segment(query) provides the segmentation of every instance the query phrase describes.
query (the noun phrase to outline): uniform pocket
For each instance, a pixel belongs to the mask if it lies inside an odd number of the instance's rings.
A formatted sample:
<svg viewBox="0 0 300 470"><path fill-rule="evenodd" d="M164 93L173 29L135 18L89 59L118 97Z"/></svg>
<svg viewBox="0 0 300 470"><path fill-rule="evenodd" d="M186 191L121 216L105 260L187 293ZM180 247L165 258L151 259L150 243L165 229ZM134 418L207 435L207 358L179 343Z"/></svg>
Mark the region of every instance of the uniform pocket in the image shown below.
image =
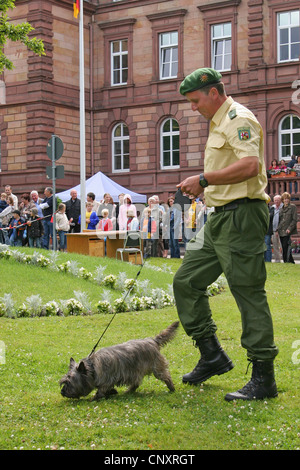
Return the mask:
<svg viewBox="0 0 300 470"><path fill-rule="evenodd" d="M215 136L214 137L213 141L210 142L210 147L218 149L222 148L225 144L226 140L221 136L217 136L219 135Z"/></svg>
<svg viewBox="0 0 300 470"><path fill-rule="evenodd" d="M249 252L241 252L235 251L231 249L230 256L231 256L230 271L228 274L228 279L229 285L240 286L252 286L264 284L266 279L266 271L264 257L264 252L251 253Z"/></svg>
<svg viewBox="0 0 300 470"><path fill-rule="evenodd" d="M267 205L263 202L261 203L240 204L236 210L232 211L230 249L239 253L260 253L265 251L265 244L264 237L268 230L269 222L269 217Z"/></svg>

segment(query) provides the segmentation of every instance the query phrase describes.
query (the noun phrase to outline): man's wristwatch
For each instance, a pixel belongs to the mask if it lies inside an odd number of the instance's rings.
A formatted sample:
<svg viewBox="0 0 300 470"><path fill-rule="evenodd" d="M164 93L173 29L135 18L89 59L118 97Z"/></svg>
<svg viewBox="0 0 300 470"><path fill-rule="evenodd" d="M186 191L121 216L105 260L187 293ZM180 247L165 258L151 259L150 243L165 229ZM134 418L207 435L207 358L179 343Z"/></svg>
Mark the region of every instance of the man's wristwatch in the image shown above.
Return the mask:
<svg viewBox="0 0 300 470"><path fill-rule="evenodd" d="M203 187L204 188L206 188L209 184L205 177L204 176L203 172L202 174L201 172L199 179L199 185Z"/></svg>

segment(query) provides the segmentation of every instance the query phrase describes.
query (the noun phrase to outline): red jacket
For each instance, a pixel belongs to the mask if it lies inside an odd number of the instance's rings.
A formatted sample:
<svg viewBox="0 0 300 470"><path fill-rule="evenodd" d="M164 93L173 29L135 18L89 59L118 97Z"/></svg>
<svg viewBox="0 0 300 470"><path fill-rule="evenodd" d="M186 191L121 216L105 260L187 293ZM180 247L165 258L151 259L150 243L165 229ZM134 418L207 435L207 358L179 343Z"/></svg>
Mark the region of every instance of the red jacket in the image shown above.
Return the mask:
<svg viewBox="0 0 300 470"><path fill-rule="evenodd" d="M97 229L103 231L109 231L113 230L113 225L111 219L107 218L109 219L101 219L98 224Z"/></svg>

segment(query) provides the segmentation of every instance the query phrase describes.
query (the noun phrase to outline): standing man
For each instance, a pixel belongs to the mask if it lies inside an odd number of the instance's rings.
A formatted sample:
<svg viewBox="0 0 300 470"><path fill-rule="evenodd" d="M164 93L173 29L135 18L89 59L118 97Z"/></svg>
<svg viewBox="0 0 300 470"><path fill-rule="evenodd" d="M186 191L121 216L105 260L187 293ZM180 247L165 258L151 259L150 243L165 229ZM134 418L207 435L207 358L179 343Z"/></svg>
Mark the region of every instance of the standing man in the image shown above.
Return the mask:
<svg viewBox="0 0 300 470"><path fill-rule="evenodd" d="M43 217L43 213L41 208L40 205L42 203L42 199L40 198L39 197L38 191L34 190L32 190L30 194L31 199L35 206L38 211L38 217L41 218Z"/></svg>
<svg viewBox="0 0 300 470"><path fill-rule="evenodd" d="M118 198L119 202L116 205L115 213L116 221L116 230L119 230L119 214L120 208L122 205L124 201L124 197L125 195L124 193L120 193L118 196Z"/></svg>
<svg viewBox="0 0 300 470"><path fill-rule="evenodd" d="M279 218L279 214L280 210L283 205L280 195L275 195L273 199L274 205L272 206L274 210L273 225L273 230L272 241L273 247L274 261L280 263L282 258L281 255L281 244L279 235L278 230Z"/></svg>
<svg viewBox="0 0 300 470"><path fill-rule="evenodd" d="M74 188L70 192L70 194L71 198L67 201L66 202L66 214L68 219L70 223L70 233L79 233L81 229L79 222L79 218L81 211L81 203L80 199L77 198L77 192Z"/></svg>
<svg viewBox="0 0 300 470"><path fill-rule="evenodd" d="M213 320L206 288L224 272L231 290L242 316L242 329L241 344L246 349L248 358L253 364L251 380L240 390L226 395L226 401L242 399L247 400L269 398L277 396L277 391L274 374L273 362L278 350L274 343L272 321L265 290L266 272L264 260L264 236L268 229L269 217L265 189L267 182L264 158L262 129L252 112L226 95L220 72L207 68L194 71L181 83L180 92L191 104L192 110L198 112L210 122L210 129L205 151L204 172L187 178L178 185L183 192L196 197L205 192L206 205L216 208L198 234L189 242L183 262L174 278L174 291L179 317L186 332L196 343L200 351L201 358L193 371L183 376L183 382L193 384L201 383L215 375L220 375L232 369L233 363L221 347L216 335L217 326Z"/></svg>
<svg viewBox="0 0 300 470"><path fill-rule="evenodd" d="M50 240L50 236L52 236L53 232L53 223L51 222L53 211L53 189L50 187L46 187L44 191L44 193L45 197L40 205L41 209L42 209L44 218L43 221L44 232L42 246L45 249L49 249Z"/></svg>
<svg viewBox="0 0 300 470"><path fill-rule="evenodd" d="M12 193L12 189L10 185L6 185L5 188L5 192L8 198L8 196L11 196L13 198L15 210L16 208L18 211L18 197Z"/></svg>
<svg viewBox="0 0 300 470"><path fill-rule="evenodd" d="M91 202L93 205L93 206L92 210L96 212L96 214L97 214L100 203L101 202L96 201L96 197L94 193L93 192L89 192L86 197L87 201L87 203Z"/></svg>

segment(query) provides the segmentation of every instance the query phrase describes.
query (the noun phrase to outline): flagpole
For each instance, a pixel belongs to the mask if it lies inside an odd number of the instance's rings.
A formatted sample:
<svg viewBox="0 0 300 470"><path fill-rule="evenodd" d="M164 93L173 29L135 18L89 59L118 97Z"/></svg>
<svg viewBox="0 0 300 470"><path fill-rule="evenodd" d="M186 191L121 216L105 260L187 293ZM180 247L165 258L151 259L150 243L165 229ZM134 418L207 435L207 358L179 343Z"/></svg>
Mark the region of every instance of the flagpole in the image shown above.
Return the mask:
<svg viewBox="0 0 300 470"><path fill-rule="evenodd" d="M80 77L80 185L81 215L81 231L86 228L86 206L85 202L86 196L86 179L85 144L85 95L84 72L84 26L83 22L84 18L83 11L83 0L80 0L79 23L79 55Z"/></svg>

